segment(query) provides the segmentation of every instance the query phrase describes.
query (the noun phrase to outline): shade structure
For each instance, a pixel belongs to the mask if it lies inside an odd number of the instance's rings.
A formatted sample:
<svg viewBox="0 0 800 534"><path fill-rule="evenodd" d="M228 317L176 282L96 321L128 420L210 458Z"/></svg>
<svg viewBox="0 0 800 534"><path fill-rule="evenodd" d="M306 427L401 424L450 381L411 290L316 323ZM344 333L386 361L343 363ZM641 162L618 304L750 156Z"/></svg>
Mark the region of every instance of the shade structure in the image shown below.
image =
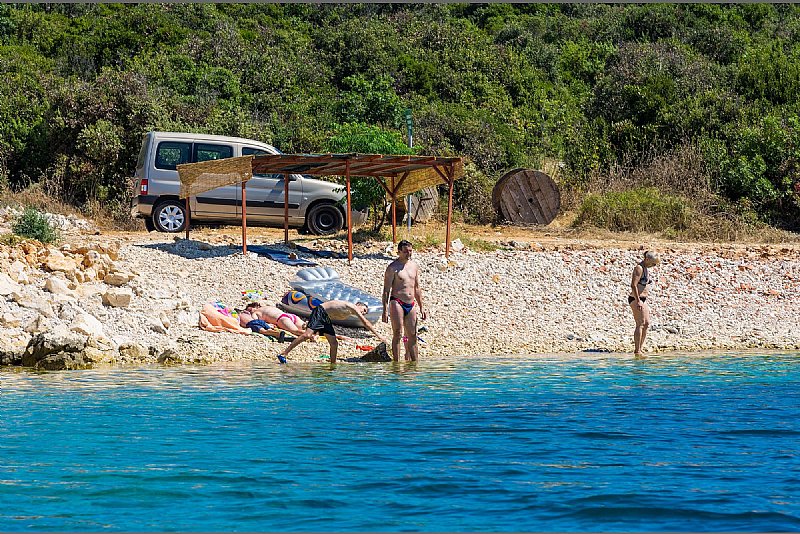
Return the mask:
<svg viewBox="0 0 800 534"><path fill-rule="evenodd" d="M412 155L347 154L279 154L254 156L251 161L250 175L261 174L280 174L285 177L287 194L290 174L305 174L315 176L345 176L347 199L348 260L352 262L352 232L350 186L350 177L375 178L381 185L392 202L392 217L393 239L396 243L396 215L394 207L396 199L439 183L446 183L449 187L446 244L446 257L450 252L450 235L452 215L453 182L464 175L463 159L459 157L443 157ZM204 180L210 183L214 178L213 164L204 163L181 165L179 169L183 191L184 174L183 169L206 164ZM288 207L285 205L284 216L285 239L288 243ZM243 228L246 223L243 215ZM219 160L220 165L225 160ZM243 201L243 214L245 209Z"/></svg>

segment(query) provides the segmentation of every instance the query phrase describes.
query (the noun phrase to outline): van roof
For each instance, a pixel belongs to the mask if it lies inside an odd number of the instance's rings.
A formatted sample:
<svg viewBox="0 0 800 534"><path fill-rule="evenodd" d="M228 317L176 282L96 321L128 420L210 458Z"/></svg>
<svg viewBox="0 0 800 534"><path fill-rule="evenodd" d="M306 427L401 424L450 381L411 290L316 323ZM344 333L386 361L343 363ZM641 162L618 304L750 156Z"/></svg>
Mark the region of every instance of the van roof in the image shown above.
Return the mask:
<svg viewBox="0 0 800 534"><path fill-rule="evenodd" d="M187 138L199 140L210 140L224 142L229 142L264 145L279 152L276 148L267 143L250 139L237 137L198 133L180 132L154 131L149 131L146 135L164 139L185 139Z"/></svg>

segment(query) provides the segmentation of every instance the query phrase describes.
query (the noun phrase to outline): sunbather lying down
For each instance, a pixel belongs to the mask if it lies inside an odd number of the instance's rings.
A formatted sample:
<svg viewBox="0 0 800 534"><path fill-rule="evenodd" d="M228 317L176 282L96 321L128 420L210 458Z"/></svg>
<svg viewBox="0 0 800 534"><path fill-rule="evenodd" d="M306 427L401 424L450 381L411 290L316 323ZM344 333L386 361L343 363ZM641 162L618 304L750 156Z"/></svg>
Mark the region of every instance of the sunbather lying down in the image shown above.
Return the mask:
<svg viewBox="0 0 800 534"><path fill-rule="evenodd" d="M245 308L244 310L239 310L239 317L240 325L251 330L252 332L268 336L282 342L285 340L286 332L274 327L256 315L254 309Z"/></svg>
<svg viewBox="0 0 800 534"><path fill-rule="evenodd" d="M296 315L290 313L286 313L274 306L261 302L250 302L246 307L243 313L248 315L250 321L257 320L268 324L296 335L300 335L306 330L306 322L302 320Z"/></svg>

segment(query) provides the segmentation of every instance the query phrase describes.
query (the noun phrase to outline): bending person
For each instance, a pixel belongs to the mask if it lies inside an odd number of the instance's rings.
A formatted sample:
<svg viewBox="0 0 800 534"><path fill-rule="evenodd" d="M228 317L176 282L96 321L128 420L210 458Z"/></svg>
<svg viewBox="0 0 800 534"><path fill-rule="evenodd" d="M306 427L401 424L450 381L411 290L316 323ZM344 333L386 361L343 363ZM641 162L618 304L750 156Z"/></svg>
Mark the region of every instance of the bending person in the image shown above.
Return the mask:
<svg viewBox="0 0 800 534"><path fill-rule="evenodd" d="M330 363L335 363L337 358L338 346L337 336L332 321L342 321L354 316L358 318L364 326L383 342L386 340L375 330L370 322L365 316L368 311L368 306L361 302L354 304L341 300L330 300L323 303L314 308L306 325L306 330L293 341L278 357L280 363L286 363L286 357L298 344L311 339L317 334L323 334L330 346Z"/></svg>
<svg viewBox="0 0 800 534"><path fill-rule="evenodd" d="M408 240L403 240L398 243L398 257L387 266L384 277L382 321L386 322L390 316L393 331L392 346L392 356L394 361L398 361L400 349L401 334L406 342L405 359L414 361L418 360L417 327L417 315L424 319L426 315L423 309L423 302L419 276L419 267L411 258L413 250L412 244Z"/></svg>
<svg viewBox="0 0 800 534"><path fill-rule="evenodd" d="M649 306L646 302L650 287L653 282L648 269L658 264L659 260L658 256L655 252L647 251L644 255L643 261L636 265L632 273L631 286L631 291L628 298L628 303L632 310L636 325L634 332L634 356L641 356L647 333L650 322L650 311Z"/></svg>

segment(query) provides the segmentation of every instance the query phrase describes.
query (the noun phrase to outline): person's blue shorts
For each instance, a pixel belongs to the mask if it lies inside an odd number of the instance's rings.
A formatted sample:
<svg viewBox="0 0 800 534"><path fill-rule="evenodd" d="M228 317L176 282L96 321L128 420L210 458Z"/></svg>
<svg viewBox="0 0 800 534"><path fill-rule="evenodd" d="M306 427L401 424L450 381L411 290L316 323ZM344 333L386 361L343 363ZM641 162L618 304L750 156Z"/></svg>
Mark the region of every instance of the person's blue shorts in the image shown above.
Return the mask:
<svg viewBox="0 0 800 534"><path fill-rule="evenodd" d="M262 320L258 319L257 320L253 320L247 323L246 327L251 329L254 332L258 333L262 329L269 330L273 327Z"/></svg>

